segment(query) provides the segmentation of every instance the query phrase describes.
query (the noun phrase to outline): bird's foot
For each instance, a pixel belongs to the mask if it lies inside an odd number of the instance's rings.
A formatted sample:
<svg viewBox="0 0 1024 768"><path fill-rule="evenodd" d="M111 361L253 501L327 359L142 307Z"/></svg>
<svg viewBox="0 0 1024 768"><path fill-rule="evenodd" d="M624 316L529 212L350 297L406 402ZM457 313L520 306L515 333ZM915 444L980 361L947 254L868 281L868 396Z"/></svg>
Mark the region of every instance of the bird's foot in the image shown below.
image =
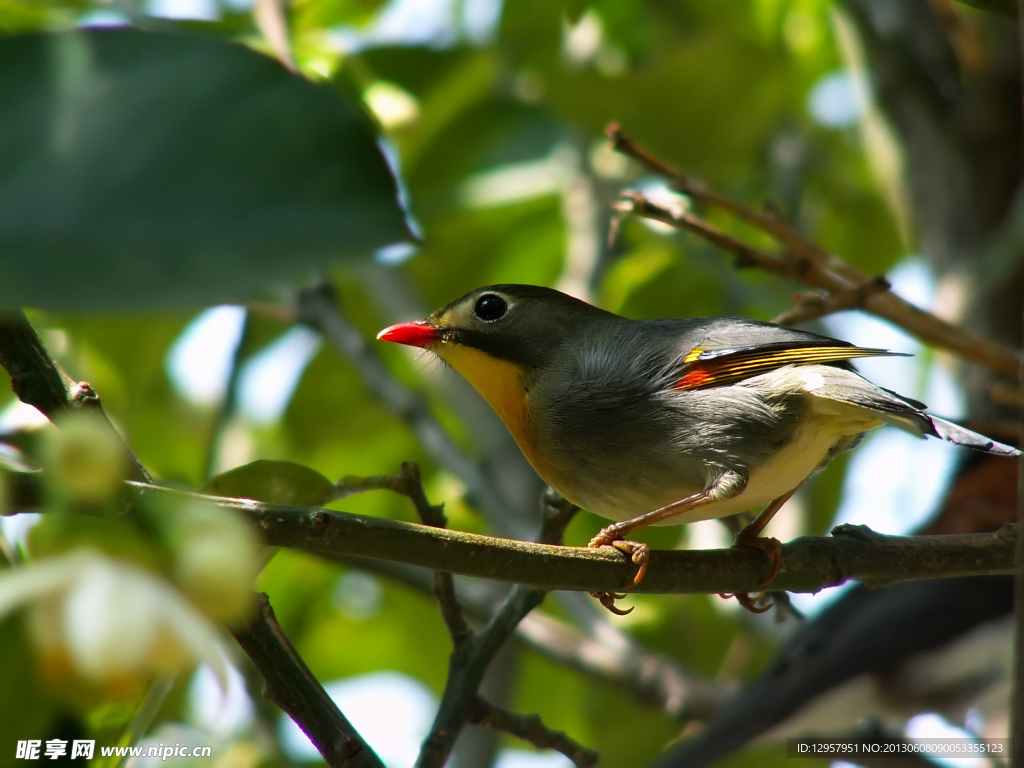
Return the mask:
<svg viewBox="0 0 1024 768"><path fill-rule="evenodd" d="M763 613L771 609L775 604L773 601L759 607L757 603L767 595L762 593L755 597L751 597L750 593L723 593L719 595L725 600L734 597L743 608L752 613L759 614Z"/></svg>
<svg viewBox="0 0 1024 768"><path fill-rule="evenodd" d="M589 542L588 547L593 548L610 547L628 556L633 564L637 566L637 572L628 586L635 586L639 584L645 575L647 570L650 552L649 546L644 543L616 538L618 534L614 526L609 526L601 531ZM592 592L591 595L598 599L605 608L617 615L625 615L634 609L620 610L615 605L616 600L624 598L624 594L604 592Z"/></svg>
<svg viewBox="0 0 1024 768"><path fill-rule="evenodd" d="M598 533L588 544L589 548L611 547L626 555L638 569L631 582L628 586L637 586L645 576L649 562L650 546L644 543L617 538L613 526L609 526Z"/></svg>
<svg viewBox="0 0 1024 768"><path fill-rule="evenodd" d="M745 547L757 549L765 553L771 562L771 568L767 576L759 582L759 586L766 586L775 578L781 567L781 557L782 553L781 544L778 539L771 537L767 538L761 537L756 534L748 534L744 528L737 534L734 545L736 547Z"/></svg>

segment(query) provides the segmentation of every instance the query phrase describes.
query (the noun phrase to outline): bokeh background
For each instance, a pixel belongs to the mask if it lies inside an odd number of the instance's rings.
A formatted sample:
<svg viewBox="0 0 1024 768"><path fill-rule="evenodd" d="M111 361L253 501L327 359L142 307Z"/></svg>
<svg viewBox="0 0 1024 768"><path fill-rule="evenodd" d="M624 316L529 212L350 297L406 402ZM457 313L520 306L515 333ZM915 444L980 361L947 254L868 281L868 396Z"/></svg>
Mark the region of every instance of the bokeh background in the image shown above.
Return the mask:
<svg viewBox="0 0 1024 768"><path fill-rule="evenodd" d="M632 218L609 245L611 206L625 187L674 205L689 205L660 178L608 148L603 129L613 121L662 159L753 208L769 200L815 241L870 274L885 274L901 297L1012 344L1013 276L1020 273L1020 230L1013 222L1019 127L1015 21L946 0L896 4L823 0L518 2L495 0L196 0L0 2L0 45L37 32L131 27L218 43L236 42L285 61L364 116L368 141L338 148L345 163L387 158L410 229L383 226L362 238L358 216L333 236L347 244L292 261L288 239L267 248L274 264L237 260L214 274L168 273L166 296L148 284L110 294L106 261L80 262L74 289L82 302L36 292L29 316L68 373L95 386L110 417L148 469L163 482L200 489L211 476L259 458L295 461L328 476L395 474L404 459L419 461L430 500L444 503L452 528L526 538L537 530L541 486L492 412L456 375L424 356L371 341L386 324L416 318L474 287L502 281L555 286L630 318L735 314L767 320L792 306L795 285L734 264L711 244ZM279 550L256 580L306 662L388 766L411 765L444 685L451 645L432 596L371 567ZM719 596L636 596L632 615L614 619L581 595L551 595L541 609L611 647L637 645L666 655L699 676L729 687L755 675L796 623L747 614ZM838 522L863 523L888 534L912 531L936 509L957 457L953 448L890 430L878 432L807 485L768 529L779 538L824 534ZM515 643L496 660L486 683L488 695L601 751L604 766L645 765L688 725L618 687ZM134 734L144 742L212 744L216 766L290 765L319 759L297 728L260 697L260 683L245 657L227 645L231 668L226 692L206 665L163 682L158 705ZM884 322L847 311L807 327L858 343L913 354L859 365L878 384L925 401L941 416L987 415L983 378ZM0 685L0 728L14 738L41 738L70 718L82 732L122 741L147 696L111 705L71 700L31 674L22 690ZM374 360L400 385L422 397L457 452L494 481L497 501L481 504L466 476L382 395ZM568 765L567 759L471 727L456 750L452 765L545 768ZM933 125L909 131L918 85L893 83L892 50L905 50L939 93L950 76L967 96ZM29 463L53 426L0 385L0 427L13 455ZM299 288L330 284L353 343L343 350L295 316ZM949 148L975 186L952 190L956 175L919 178L939 150L914 148L940 129L972 138ZM711 522L651 532L646 538L660 548L726 546L726 528ZM298 103L262 113L270 138L257 148L286 167L298 136L272 127L301 122ZM371 492L334 503L340 510L415 521L403 498ZM0 654L0 681L34 663L31 643L12 620L0 625L11 653ZM219 167L195 161L193 203L212 207L235 190L211 182ZM332 205L372 197L393 206L393 190L355 175ZM187 107L184 95L152 73L139 75L169 116ZM905 724L907 734L944 735L964 725L921 711ZM740 753L728 765L782 765L785 747L774 744ZM300 189L334 160L314 154L278 183ZM9 552L18 550L38 516L2 517ZM193 237L211 243L203 259L215 262L228 228L211 219ZM584 545L603 521L581 512L569 527L566 543ZM135 179L165 179L151 154L127 152ZM711 223L763 247L764 236L712 210ZM145 192L169 217L179 201L156 180ZM262 130L255 121L224 133L223 153ZM812 618L840 589L793 599ZM17 83L30 64L8 56L0 82ZM188 115L197 133L219 119L213 109ZM943 48L917 55L917 33ZM214 60L196 80L218 77Z"/></svg>

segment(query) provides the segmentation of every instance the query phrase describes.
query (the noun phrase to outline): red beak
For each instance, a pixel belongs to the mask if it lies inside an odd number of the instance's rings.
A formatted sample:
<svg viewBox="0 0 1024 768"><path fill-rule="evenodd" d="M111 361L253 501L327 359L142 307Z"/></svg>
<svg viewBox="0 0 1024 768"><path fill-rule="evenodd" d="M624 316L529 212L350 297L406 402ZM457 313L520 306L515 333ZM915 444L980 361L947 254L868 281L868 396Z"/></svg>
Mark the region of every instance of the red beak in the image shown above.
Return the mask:
<svg viewBox="0 0 1024 768"><path fill-rule="evenodd" d="M378 334L377 339L393 342L410 346L425 348L431 343L437 340L439 335L438 330L423 321L416 321L396 324L384 329Z"/></svg>

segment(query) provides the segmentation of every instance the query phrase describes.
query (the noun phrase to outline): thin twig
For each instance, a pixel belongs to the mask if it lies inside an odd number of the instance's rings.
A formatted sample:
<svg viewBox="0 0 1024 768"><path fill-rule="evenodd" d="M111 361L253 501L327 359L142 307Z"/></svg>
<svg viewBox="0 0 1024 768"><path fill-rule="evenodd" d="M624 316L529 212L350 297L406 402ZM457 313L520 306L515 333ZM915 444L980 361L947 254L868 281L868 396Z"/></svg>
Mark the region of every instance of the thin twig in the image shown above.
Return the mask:
<svg viewBox="0 0 1024 768"><path fill-rule="evenodd" d="M433 593L437 601L444 621L456 650L463 648L472 638L472 634L456 594L452 574L438 569L434 574ZM423 523L432 527L445 528L448 521L443 513L443 505L437 506L431 505L426 496L422 484L420 469L416 462L408 461L401 465L401 478L402 492L413 501Z"/></svg>
<svg viewBox="0 0 1024 768"><path fill-rule="evenodd" d="M738 266L756 266L787 278L840 295L869 283L873 278L844 260L827 252L800 232L777 211L768 206L762 214L713 190L660 160L626 136L617 125L611 125L607 132L614 148L642 162L650 169L673 180L675 188L698 202L721 208L769 235L781 244L791 258L783 259L771 257L709 226L697 217L689 215L678 216L657 207L647 208L635 201L634 210L638 215L647 216L693 233L738 255ZM954 351L963 358L1010 376L1018 377L1021 357L1016 350L949 323L889 292L880 290L865 297L863 307L866 311L894 323L927 343Z"/></svg>
<svg viewBox="0 0 1024 768"><path fill-rule="evenodd" d="M473 703L470 718L472 722L489 726L516 736L532 744L539 749L551 749L559 752L580 768L588 768L597 764L599 754L594 750L584 747L569 737L564 732L552 730L545 726L539 715L533 714L529 715L519 714L493 704L478 697Z"/></svg>
<svg viewBox="0 0 1024 768"><path fill-rule="evenodd" d="M562 543L565 530L580 508L560 495L548 486L542 497L542 503L543 519L541 532L537 539L538 543L558 545Z"/></svg>
<svg viewBox="0 0 1024 768"><path fill-rule="evenodd" d="M279 625L266 595L261 593L258 597L258 611L252 622L244 628L234 632L235 638L265 679L264 696L290 715L314 744L327 763L334 768L384 768L384 764L342 713L299 656ZM288 664L282 663L282 654L289 660Z"/></svg>
<svg viewBox="0 0 1024 768"><path fill-rule="evenodd" d="M503 604L483 629L475 636L453 650L448 677L439 709L429 733L422 746L415 768L440 768L445 764L458 736L470 718L480 684L490 662L515 630L520 621L543 600L543 592L531 587L517 585L512 588Z"/></svg>
<svg viewBox="0 0 1024 768"><path fill-rule="evenodd" d="M0 363L9 373L12 383L12 389L21 401L35 407L53 422L66 412L78 409L88 410L98 415L120 442L132 478L150 484L153 479L110 422L102 407L99 397L87 382L79 382L69 377L45 349L40 338L21 310L8 310L0 314Z"/></svg>
<svg viewBox="0 0 1024 768"><path fill-rule="evenodd" d="M401 474L397 476L343 477L335 484L336 490L328 493L323 502L342 499L349 496L373 490L388 490L404 496L410 500L422 522L426 525L443 528L448 524L443 511L444 504L432 505L426 497L422 484L419 465L414 461L406 461L401 466Z"/></svg>
<svg viewBox="0 0 1024 768"><path fill-rule="evenodd" d="M543 601L544 591L519 584L511 589L500 607L478 634L473 634L468 628L461 608L455 598L451 573L438 570L435 574L434 592L442 608L453 642L448 678L439 708L430 732L424 742L415 768L441 768L446 762L462 729L485 706L479 696L480 685L491 661L533 609ZM560 543L564 529L577 510L574 505L546 494L543 500L544 520L540 538ZM537 725L529 732L540 739L540 734L548 734L548 739L557 739L558 734L547 729L541 722L539 716L533 716ZM566 743L582 749L562 735L563 740L556 742L564 747Z"/></svg>
<svg viewBox="0 0 1024 768"><path fill-rule="evenodd" d="M782 325L795 326L837 312L854 309L863 309L868 298L873 294L891 289L889 281L883 276L879 276L846 292L826 294L801 292L794 295L796 306L773 319L773 322Z"/></svg>
<svg viewBox="0 0 1024 768"><path fill-rule="evenodd" d="M438 603L442 617L453 643L453 648L460 649L470 640L472 634L456 594L452 574L444 571L435 571L432 592Z"/></svg>
<svg viewBox="0 0 1024 768"><path fill-rule="evenodd" d="M443 529L448 524L441 505L432 505L427 498L423 488L419 465L413 461L406 461L401 466L401 476L348 477L342 478L336 485L339 493L331 498L340 498L369 490L384 489L398 493L410 499L424 525ZM456 595L451 574L438 569L434 574L432 591L438 603L442 617L456 649L461 648L472 636Z"/></svg>
<svg viewBox="0 0 1024 768"><path fill-rule="evenodd" d="M627 212L664 223L699 236L717 246L734 254L737 268L757 267L795 282L809 283L816 287L830 290L838 285L836 281L827 279L823 282L818 274L808 269L808 265L795 263L769 254L745 243L709 224L697 216L687 211L673 211L653 202L640 192L625 191L615 207L621 213Z"/></svg>

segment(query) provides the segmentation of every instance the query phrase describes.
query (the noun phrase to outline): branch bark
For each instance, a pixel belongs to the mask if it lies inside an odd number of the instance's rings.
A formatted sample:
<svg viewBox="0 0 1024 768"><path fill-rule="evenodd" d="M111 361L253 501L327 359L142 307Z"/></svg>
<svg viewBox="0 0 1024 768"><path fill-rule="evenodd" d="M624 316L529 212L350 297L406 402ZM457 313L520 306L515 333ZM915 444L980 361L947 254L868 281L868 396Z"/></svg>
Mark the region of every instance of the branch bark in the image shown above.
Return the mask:
<svg viewBox="0 0 1024 768"><path fill-rule="evenodd" d="M34 406L53 422L62 414L77 409L87 409L96 413L120 441L133 479L151 484L152 478L110 422L103 409L99 397L87 382L79 382L69 377L45 349L40 338L21 310L8 310L0 314L0 364L10 375L14 392L22 402Z"/></svg>
<svg viewBox="0 0 1024 768"><path fill-rule="evenodd" d="M383 763L361 737L309 670L280 627L266 595L261 593L258 597L258 612L251 623L233 633L238 643L260 671L265 680L264 696L290 715L314 744L329 766L333 768L385 768Z"/></svg>
<svg viewBox="0 0 1024 768"><path fill-rule="evenodd" d="M200 498L217 505L242 512L253 519L267 543L328 555L360 555L487 579L522 584L544 590L618 591L633 578L633 567L616 553L582 547L554 546L428 527L416 524L321 509L206 496L130 482L140 494L179 494ZM768 587L771 591L816 592L854 578L874 587L913 579L1013 573L1017 528L1008 525L994 533L933 536L889 536L870 531L865 526L838 526L829 537L802 537L783 545L782 568ZM765 589L760 583L769 564L763 554L753 549L733 548L720 550L652 551L649 573L633 593L671 594L756 592Z"/></svg>
<svg viewBox="0 0 1024 768"><path fill-rule="evenodd" d="M481 699L477 699L472 706L471 720L511 734L529 742L538 748L555 750L566 756L579 768L588 768L597 764L599 757L597 752L582 746L562 732L552 730L546 727L538 715L522 715L494 705Z"/></svg>

